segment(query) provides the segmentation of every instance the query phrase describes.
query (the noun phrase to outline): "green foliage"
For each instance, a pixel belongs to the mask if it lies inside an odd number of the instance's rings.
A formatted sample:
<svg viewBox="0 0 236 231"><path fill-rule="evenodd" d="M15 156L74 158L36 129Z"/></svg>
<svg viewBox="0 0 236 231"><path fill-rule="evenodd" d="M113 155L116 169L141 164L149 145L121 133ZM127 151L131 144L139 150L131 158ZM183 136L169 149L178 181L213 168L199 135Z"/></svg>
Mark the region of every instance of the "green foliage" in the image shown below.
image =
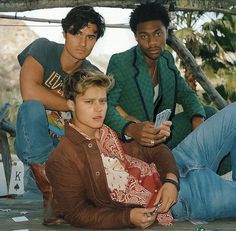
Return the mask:
<svg viewBox="0 0 236 231"><path fill-rule="evenodd" d="M235 69L235 59L231 59L226 55L231 53L235 53L236 47L236 17L231 15L223 15L223 17L216 20L212 20L211 22L207 22L203 24L202 29L203 33L201 37L202 39L202 45L200 45L201 49L199 54L204 62L209 65L212 65L216 73L220 69L224 68L226 69L230 68L231 69Z"/></svg>
<svg viewBox="0 0 236 231"><path fill-rule="evenodd" d="M229 95L224 86L224 85L221 84L221 85L216 86L216 89L225 100L227 100Z"/></svg>
<svg viewBox="0 0 236 231"><path fill-rule="evenodd" d="M228 90L226 86L225 88L225 85L221 84L218 85L217 85L215 89L218 91L218 92L224 99L225 100L230 103L232 102L236 102L236 92L234 87L234 90ZM211 102L211 100L208 95L204 92L202 95L203 99L203 102L206 104L210 104Z"/></svg>
<svg viewBox="0 0 236 231"><path fill-rule="evenodd" d="M212 19L205 21L199 29L200 21L206 17L209 17L209 13L197 12L182 12L177 14L177 22L179 29L175 33L178 38L181 39L200 65L203 70L209 79L216 85L218 84L217 89L224 98L231 102L235 101L236 77L236 37L236 16L227 14L223 15L212 14L210 15ZM209 99L205 95L204 99L208 102ZM223 83L224 89L219 84L219 82Z"/></svg>
<svg viewBox="0 0 236 231"><path fill-rule="evenodd" d="M236 91L234 91L230 94L229 99L231 102L236 102Z"/></svg>

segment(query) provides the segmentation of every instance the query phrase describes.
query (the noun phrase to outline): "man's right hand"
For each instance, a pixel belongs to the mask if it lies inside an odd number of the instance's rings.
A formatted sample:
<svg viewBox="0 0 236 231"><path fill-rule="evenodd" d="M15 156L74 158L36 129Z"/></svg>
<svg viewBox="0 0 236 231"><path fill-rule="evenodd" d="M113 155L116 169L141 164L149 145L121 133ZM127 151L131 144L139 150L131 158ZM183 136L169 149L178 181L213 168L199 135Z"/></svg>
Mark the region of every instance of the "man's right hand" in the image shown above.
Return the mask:
<svg viewBox="0 0 236 231"><path fill-rule="evenodd" d="M154 146L163 142L170 136L170 128L172 124L172 122L170 121L166 121L161 124L158 128L155 128L153 122L145 121L146 122L133 123L129 124L126 129L125 131L125 135L132 137L135 141L144 146L148 146L150 147Z"/></svg>
<svg viewBox="0 0 236 231"><path fill-rule="evenodd" d="M135 208L130 211L130 222L136 226L136 227L144 229L152 225L156 220L156 215L158 214L152 213L154 208L147 208L149 209L143 208Z"/></svg>

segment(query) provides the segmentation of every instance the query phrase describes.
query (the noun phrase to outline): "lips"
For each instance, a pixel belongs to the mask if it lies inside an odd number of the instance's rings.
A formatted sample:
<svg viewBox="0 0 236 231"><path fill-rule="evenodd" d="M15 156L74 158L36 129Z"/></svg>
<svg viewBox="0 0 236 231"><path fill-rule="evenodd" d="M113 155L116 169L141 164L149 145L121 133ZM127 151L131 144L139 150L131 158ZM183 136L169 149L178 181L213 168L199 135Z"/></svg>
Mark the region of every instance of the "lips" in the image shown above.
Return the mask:
<svg viewBox="0 0 236 231"><path fill-rule="evenodd" d="M159 54L161 51L161 49L156 49L154 50L149 50L149 53L152 54Z"/></svg>
<svg viewBox="0 0 236 231"><path fill-rule="evenodd" d="M97 116L92 118L95 119L93 120L99 121L103 119L103 117L101 116Z"/></svg>
<svg viewBox="0 0 236 231"><path fill-rule="evenodd" d="M77 53L85 53L85 50L76 50Z"/></svg>

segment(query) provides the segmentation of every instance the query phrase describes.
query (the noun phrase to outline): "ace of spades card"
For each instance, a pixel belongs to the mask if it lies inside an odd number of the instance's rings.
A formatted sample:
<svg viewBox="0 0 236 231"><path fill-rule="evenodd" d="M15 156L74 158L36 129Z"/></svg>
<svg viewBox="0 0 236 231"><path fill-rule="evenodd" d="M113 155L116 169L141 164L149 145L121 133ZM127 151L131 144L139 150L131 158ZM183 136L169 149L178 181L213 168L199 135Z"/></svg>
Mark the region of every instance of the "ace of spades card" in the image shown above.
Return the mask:
<svg viewBox="0 0 236 231"><path fill-rule="evenodd" d="M12 163L12 169L10 183L9 190L9 194L23 194L24 192L24 185L23 181L24 175L24 170L23 163L19 161L16 161Z"/></svg>

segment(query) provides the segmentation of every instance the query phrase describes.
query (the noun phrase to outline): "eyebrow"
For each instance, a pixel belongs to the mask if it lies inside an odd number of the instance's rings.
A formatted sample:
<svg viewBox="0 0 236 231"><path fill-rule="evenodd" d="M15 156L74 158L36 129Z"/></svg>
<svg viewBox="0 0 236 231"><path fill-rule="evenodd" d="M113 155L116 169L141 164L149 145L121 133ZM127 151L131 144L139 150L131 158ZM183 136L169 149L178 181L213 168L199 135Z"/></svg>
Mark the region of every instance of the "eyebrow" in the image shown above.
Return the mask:
<svg viewBox="0 0 236 231"><path fill-rule="evenodd" d="M97 29L96 32L95 30L93 34L91 33L87 34L90 35L97 35ZM78 32L82 34L83 33L82 29L84 29L82 28L80 29L79 29L77 33L78 33Z"/></svg>
<svg viewBox="0 0 236 231"><path fill-rule="evenodd" d="M107 96L102 97L98 98L94 97L84 97L84 99L88 99L92 100L97 99L107 99Z"/></svg>
<svg viewBox="0 0 236 231"><path fill-rule="evenodd" d="M152 32L151 33L155 33L161 31L163 31L162 28L159 28L157 29ZM139 34L151 34L148 32L144 31L140 31L140 32L137 33Z"/></svg>

